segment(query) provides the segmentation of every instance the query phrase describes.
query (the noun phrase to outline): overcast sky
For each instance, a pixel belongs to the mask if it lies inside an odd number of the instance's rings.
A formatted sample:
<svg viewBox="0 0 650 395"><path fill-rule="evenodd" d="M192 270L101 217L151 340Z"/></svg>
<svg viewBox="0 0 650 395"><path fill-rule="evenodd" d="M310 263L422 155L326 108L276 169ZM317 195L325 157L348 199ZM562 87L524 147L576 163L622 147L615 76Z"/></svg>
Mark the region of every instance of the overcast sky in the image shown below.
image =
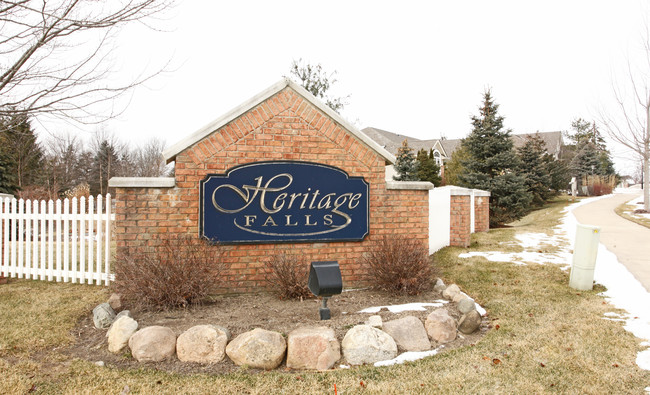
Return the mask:
<svg viewBox="0 0 650 395"><path fill-rule="evenodd" d="M573 118L595 119L598 107L610 108L612 79L623 72L627 58L637 64L647 8L642 0L578 1L357 1L182 1L164 20L154 23L166 33L135 26L122 31L115 68L127 75L158 68L171 58L170 71L136 91L123 115L103 126L128 143L139 144L154 136L173 144L288 75L292 60L301 58L313 64L321 63L326 71L337 71L334 95L351 95L342 115L360 128L371 126L422 139L464 137L471 131L470 116L477 113L484 89L490 88L508 127L515 133L567 130ZM43 122L34 124L39 130L57 134L78 129L70 125ZM622 151L611 146L622 172ZM81 132L89 135L97 126L82 127Z"/></svg>

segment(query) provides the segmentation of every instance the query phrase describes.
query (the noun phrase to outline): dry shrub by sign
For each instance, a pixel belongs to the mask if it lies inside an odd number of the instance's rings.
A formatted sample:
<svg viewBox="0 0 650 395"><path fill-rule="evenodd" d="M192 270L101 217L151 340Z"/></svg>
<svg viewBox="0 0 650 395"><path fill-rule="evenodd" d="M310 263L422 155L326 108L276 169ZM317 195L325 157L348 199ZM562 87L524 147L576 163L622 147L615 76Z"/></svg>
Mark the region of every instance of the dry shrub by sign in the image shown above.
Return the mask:
<svg viewBox="0 0 650 395"><path fill-rule="evenodd" d="M308 287L308 265L301 262L296 256L283 253L279 253L270 257L266 264L267 273L266 280L271 290L281 299L299 299L308 298L313 296Z"/></svg>
<svg viewBox="0 0 650 395"><path fill-rule="evenodd" d="M400 235L394 235L389 237L383 236L372 250L366 255L364 259L369 271L369 280L374 287L387 291L410 295L416 295L431 288L433 284L433 278L436 273L429 256L427 247L420 241Z"/></svg>
<svg viewBox="0 0 650 395"><path fill-rule="evenodd" d="M188 236L180 236L161 240L158 246L148 248L143 252L122 254L117 257L115 264L115 281L112 286L114 291L121 294L123 299L129 303L142 305L146 307L163 308L185 307L189 304L197 304L204 300L208 295L215 293L220 284L219 280L225 266L222 258L223 250L220 246L211 244L201 239L192 238Z"/></svg>

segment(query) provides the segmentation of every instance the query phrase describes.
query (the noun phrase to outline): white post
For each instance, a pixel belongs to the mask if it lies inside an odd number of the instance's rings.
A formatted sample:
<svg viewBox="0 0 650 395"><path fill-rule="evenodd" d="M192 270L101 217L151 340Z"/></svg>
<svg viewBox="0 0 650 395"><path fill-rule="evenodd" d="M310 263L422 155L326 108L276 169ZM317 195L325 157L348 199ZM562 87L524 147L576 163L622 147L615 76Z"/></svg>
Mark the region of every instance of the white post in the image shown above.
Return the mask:
<svg viewBox="0 0 650 395"><path fill-rule="evenodd" d="M39 204L37 200L32 201L33 206L32 223L33 233L32 244L33 248L32 259L32 279L37 279L39 271L39 258L38 254L39 234L38 230L39 222L38 223L39 214L38 207L39 209Z"/></svg>
<svg viewBox="0 0 650 395"><path fill-rule="evenodd" d="M44 200L40 202L41 207L40 212L41 219L40 220L40 263L39 276L40 280L44 280L46 273L46 239L46 209L46 203Z"/></svg>
<svg viewBox="0 0 650 395"><path fill-rule="evenodd" d="M97 195L97 212L96 216L97 220L96 227L96 238L97 244L96 253L95 280L95 284L101 285L102 264L102 234L103 230L102 223L102 195Z"/></svg>
<svg viewBox="0 0 650 395"><path fill-rule="evenodd" d="M47 271L48 277L48 281L53 281L54 259L54 254L53 256L54 248L54 202L50 199L48 202L48 265Z"/></svg>
<svg viewBox="0 0 650 395"><path fill-rule="evenodd" d="M577 290L589 290L593 289L593 279L599 243L600 227L578 224L577 226L573 257L573 261L570 275L569 286Z"/></svg>
<svg viewBox="0 0 650 395"><path fill-rule="evenodd" d="M31 256L31 241L32 237L31 224L31 207L32 201L28 199L25 203L25 210L24 214L25 228L24 247L25 255L24 259L25 265L25 278L30 279L32 272L31 265L32 267Z"/></svg>
<svg viewBox="0 0 650 395"><path fill-rule="evenodd" d="M18 238L17 242L18 254L18 260L17 275L19 279L24 277L24 239L24 226L23 222L24 204L24 200L21 198L18 202L18 212L16 218L18 225Z"/></svg>
<svg viewBox="0 0 650 395"><path fill-rule="evenodd" d="M16 220L17 206L16 208L17 201L14 197L11 201L11 216L12 220L11 227L11 266L10 270L11 274L11 277L16 277L17 270L16 263L16 245L17 237Z"/></svg>
<svg viewBox="0 0 650 395"><path fill-rule="evenodd" d="M65 198L63 202L63 214L64 228L63 232L64 242L63 252L64 256L63 260L64 270L63 274L64 276L64 282L68 282L70 277L70 273L69 248L70 231L69 226L69 199Z"/></svg>
<svg viewBox="0 0 650 395"><path fill-rule="evenodd" d="M79 236L78 233L77 220L78 222L78 213L77 198L73 196L72 201L72 212L71 216L72 226L71 239L72 245L71 249L72 275L72 282L75 283L77 282L77 278L78 264L77 260L78 256L77 253L78 245L77 241Z"/></svg>
<svg viewBox="0 0 650 395"><path fill-rule="evenodd" d="M93 196L89 196L88 203L88 216L87 214L88 222L88 276L87 275L88 284L92 284L94 269L93 262L93 241L94 235L93 228L94 206L94 200Z"/></svg>
<svg viewBox="0 0 650 395"><path fill-rule="evenodd" d="M3 199L2 216L4 221L3 228L4 231L2 235L3 237L3 257L2 261L3 269L1 274L4 274L5 276L9 276L9 213L9 209L10 201L8 197Z"/></svg>
<svg viewBox="0 0 650 395"><path fill-rule="evenodd" d="M62 269L62 248L61 244L62 238L62 231L61 208L61 200L57 198L56 205L56 241L56 268L57 270L56 281L59 282L61 281Z"/></svg>
<svg viewBox="0 0 650 395"><path fill-rule="evenodd" d="M104 233L105 241L105 284L107 287L110 283L109 274L110 276L110 267L111 245L111 227L112 223L111 218L111 195L107 193L106 198L106 210L105 235Z"/></svg>
<svg viewBox="0 0 650 395"><path fill-rule="evenodd" d="M80 250L79 255L80 261L79 265L80 275L79 281L82 285L85 281L86 277L86 265L85 258L86 260L85 249L85 237L86 229L85 225L86 211L86 199L82 196L80 199L80 211L79 209L80 217L79 243Z"/></svg>

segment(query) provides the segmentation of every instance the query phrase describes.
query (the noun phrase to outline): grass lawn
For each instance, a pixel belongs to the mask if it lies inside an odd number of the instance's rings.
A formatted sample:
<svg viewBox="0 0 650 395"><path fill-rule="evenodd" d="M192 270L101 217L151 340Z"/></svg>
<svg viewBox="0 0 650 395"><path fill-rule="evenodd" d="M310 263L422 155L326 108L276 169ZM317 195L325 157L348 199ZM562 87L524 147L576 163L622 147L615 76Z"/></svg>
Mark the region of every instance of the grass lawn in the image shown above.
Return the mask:
<svg viewBox="0 0 650 395"><path fill-rule="evenodd" d="M95 366L92 362L69 359L61 350L75 339L71 332L80 316L88 314L93 306L107 298L108 292L104 287L16 280L0 287L0 309L2 320L0 332L0 393L75 393L120 393L127 385L132 393L220 393L289 394L334 393L335 385L339 394L360 393L464 393L468 394L521 393L574 393L578 394L641 393L650 385L650 372L639 369L635 363L636 354L640 350L639 341L623 329L622 323L603 319L603 313L613 310L598 293L603 291L602 286L588 292L578 292L568 287L568 274L555 265L538 265L518 266L511 263L490 262L480 257L460 259L458 253L474 250L516 251L521 248L511 242L515 232L551 233L567 201L561 200L518 221L511 227L474 235L471 248L445 248L434 255L446 283L454 282L486 308L493 328L478 344L407 364L384 368L364 367L319 373L279 371L249 374L245 369L230 375L180 375L156 371L144 366L137 371Z"/></svg>
<svg viewBox="0 0 650 395"><path fill-rule="evenodd" d="M636 223L640 225L645 227L650 228L650 219L645 217L633 215L630 213L637 208L637 205L624 203L616 208L615 211L617 214L623 218ZM643 200L643 196L638 199Z"/></svg>

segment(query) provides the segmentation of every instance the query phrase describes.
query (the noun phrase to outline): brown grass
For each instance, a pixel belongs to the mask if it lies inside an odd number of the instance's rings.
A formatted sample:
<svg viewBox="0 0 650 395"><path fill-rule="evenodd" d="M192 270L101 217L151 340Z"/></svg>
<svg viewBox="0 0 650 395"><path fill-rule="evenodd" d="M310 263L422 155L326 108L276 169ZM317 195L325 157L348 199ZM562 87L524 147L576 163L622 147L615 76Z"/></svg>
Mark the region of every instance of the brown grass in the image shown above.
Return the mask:
<svg viewBox="0 0 650 395"><path fill-rule="evenodd" d="M284 253L278 253L270 257L266 262L267 273L266 280L269 285L269 289L277 295L281 299L300 299L314 297L307 286L308 276L308 268L305 262L300 262L297 256Z"/></svg>
<svg viewBox="0 0 650 395"><path fill-rule="evenodd" d="M628 213L636 209L636 205L631 205L624 203L616 208L615 211L618 215L625 219L650 229L650 219L642 217L637 217Z"/></svg>

